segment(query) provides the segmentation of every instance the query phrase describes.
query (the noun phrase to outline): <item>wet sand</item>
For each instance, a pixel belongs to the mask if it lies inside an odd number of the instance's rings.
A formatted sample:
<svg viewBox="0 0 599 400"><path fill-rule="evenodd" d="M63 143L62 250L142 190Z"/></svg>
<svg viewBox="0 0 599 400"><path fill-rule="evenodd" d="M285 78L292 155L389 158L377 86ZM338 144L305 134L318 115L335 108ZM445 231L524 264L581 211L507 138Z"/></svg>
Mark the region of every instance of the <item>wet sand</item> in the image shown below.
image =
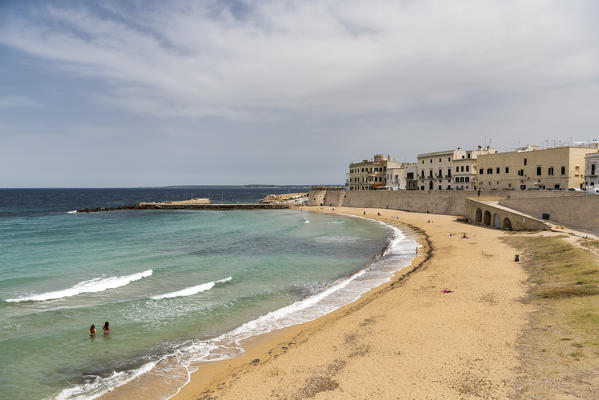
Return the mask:
<svg viewBox="0 0 599 400"><path fill-rule="evenodd" d="M404 223L420 233L423 247L411 266L398 273L390 282L372 290L353 303L314 321L292 327L258 338L247 344L248 351L240 357L204 366L192 375L191 381L174 399L351 399L440 399L511 398L514 394L519 363L516 343L526 326L532 307L520 301L526 293L526 273L514 259L515 250L499 239L505 232L461 223L452 216L372 209L304 207L304 210L360 215L390 223Z"/></svg>

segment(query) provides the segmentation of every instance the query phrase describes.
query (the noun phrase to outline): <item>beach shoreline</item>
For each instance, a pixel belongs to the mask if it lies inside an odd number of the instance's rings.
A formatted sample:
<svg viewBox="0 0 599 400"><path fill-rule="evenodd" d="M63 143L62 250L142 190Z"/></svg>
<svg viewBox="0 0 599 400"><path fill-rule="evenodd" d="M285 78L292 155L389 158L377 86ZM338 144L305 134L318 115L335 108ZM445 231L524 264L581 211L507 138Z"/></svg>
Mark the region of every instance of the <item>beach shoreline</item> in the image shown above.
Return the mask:
<svg viewBox="0 0 599 400"><path fill-rule="evenodd" d="M367 289L354 300L348 299L349 303L343 303L332 310L305 322L301 322L265 333L252 336L241 340L238 344L243 350L240 354L218 361L199 361L189 365L193 378L191 383L195 384L198 379L204 380L208 374L216 374L225 363L228 365L240 362L244 364L248 354L252 354L264 344L268 345L273 340L297 340L296 327L301 327L300 331L305 333L309 329L306 325L354 304L367 293L388 283L400 271L391 271L385 281ZM381 223L390 231L389 240L386 246L378 250L378 255L371 261L360 269L340 279L329 288L336 293L339 289L333 288L339 284L343 287L349 282L361 276L375 264L382 262L385 269L379 270L380 265L374 267L382 277L389 268L388 254L395 260L393 269L405 270L410 268L415 256L419 257L417 253L421 246L418 234L402 223L399 227L395 224L388 224L368 218L347 214L336 214L345 217L363 219L368 221ZM153 392L146 387L153 386L157 389L161 386L160 380L150 380L142 375L133 382L117 387L101 396L100 399L120 399L124 398L131 399L144 398L137 393L141 385L144 393ZM395 243L400 243L401 248L397 254L398 249L394 248ZM252 365L256 365L256 358L247 361ZM329 289L322 292L316 293L315 296L324 295ZM405 246L411 249L404 256ZM168 398L177 398L176 394L171 394ZM396 264L406 257L405 263ZM368 279L381 279L381 277L372 277ZM342 295L340 301L348 295ZM263 355L262 360L266 359L267 355ZM253 349L249 353L247 349ZM187 387L183 384L183 390Z"/></svg>
<svg viewBox="0 0 599 400"><path fill-rule="evenodd" d="M532 308L519 301L526 293L526 272L517 264L513 263L513 249L496 239L506 232L465 225L451 216L401 212L396 210L317 207L304 207L306 211L327 212L364 217L387 223L404 225L417 233L422 247L410 265L397 272L391 280L370 290L354 302L312 321L293 326L245 342L245 353L232 359L206 364L192 374L190 382L172 399L307 398L317 394L322 398L372 397L381 398L395 398L401 394L418 398L468 398L470 394L504 398L512 396L517 376L516 369L519 363L516 342L526 324L526 317ZM479 263L496 265L498 274L486 268L479 277L472 265L465 271L449 271L460 267L453 258L459 258L455 250L459 247L475 266ZM463 286L472 288L477 294L469 297L467 304L452 304L454 299L461 300ZM435 281L445 274L446 287ZM399 341L403 350L389 351ZM452 276L454 272L464 276L465 281ZM432 313L429 319L418 315L424 312ZM405 318L414 320L415 324L405 325ZM381 376L373 376L372 371L379 371ZM437 308L431 298L439 301ZM420 377L413 373L420 370ZM456 325L460 321L469 323Z"/></svg>

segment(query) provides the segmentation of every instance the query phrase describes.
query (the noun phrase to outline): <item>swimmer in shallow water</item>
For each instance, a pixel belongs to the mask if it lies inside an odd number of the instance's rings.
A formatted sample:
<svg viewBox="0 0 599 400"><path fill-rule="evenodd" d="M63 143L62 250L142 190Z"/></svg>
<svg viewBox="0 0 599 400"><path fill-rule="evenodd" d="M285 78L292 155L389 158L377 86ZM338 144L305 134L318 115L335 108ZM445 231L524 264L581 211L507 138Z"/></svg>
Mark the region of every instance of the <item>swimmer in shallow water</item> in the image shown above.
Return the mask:
<svg viewBox="0 0 599 400"><path fill-rule="evenodd" d="M94 324L92 324L89 329L89 332L90 338L94 338L96 335L96 329Z"/></svg>
<svg viewBox="0 0 599 400"><path fill-rule="evenodd" d="M110 332L109 323L110 322L106 321L103 327L104 335L108 335Z"/></svg>

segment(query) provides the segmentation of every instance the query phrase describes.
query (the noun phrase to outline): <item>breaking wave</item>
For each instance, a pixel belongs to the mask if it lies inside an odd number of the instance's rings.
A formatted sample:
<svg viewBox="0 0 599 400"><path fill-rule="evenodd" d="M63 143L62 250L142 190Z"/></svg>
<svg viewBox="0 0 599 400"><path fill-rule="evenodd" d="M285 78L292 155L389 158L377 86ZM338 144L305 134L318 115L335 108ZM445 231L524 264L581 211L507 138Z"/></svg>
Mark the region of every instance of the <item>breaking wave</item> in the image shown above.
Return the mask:
<svg viewBox="0 0 599 400"><path fill-rule="evenodd" d="M80 282L68 289L61 290L7 299L6 302L13 302L15 303L29 301L44 301L58 299L75 296L84 293L90 293L99 292L124 286L130 283L152 275L153 271L150 269L142 272L129 275L104 278L96 278L89 280Z"/></svg>
<svg viewBox="0 0 599 400"><path fill-rule="evenodd" d="M198 285L186 288L181 290L160 295L153 296L150 298L157 300L166 298L183 297L194 295L198 293L207 291L211 289L218 283L224 283L232 280L231 276L227 277L227 278Z"/></svg>

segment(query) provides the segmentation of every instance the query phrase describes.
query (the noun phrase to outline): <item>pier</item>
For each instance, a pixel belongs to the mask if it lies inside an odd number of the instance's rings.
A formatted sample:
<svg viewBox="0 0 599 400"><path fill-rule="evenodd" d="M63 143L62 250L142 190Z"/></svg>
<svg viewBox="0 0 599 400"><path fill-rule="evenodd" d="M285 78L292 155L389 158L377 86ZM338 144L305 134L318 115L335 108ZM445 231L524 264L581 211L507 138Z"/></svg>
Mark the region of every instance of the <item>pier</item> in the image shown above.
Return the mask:
<svg viewBox="0 0 599 400"><path fill-rule="evenodd" d="M132 205L126 205L113 207L87 208L77 210L77 213L104 212L107 211L134 210L242 210L265 209L290 209L292 206L288 204L262 204L256 203L234 204L179 204L157 203L144 203L146 202Z"/></svg>

